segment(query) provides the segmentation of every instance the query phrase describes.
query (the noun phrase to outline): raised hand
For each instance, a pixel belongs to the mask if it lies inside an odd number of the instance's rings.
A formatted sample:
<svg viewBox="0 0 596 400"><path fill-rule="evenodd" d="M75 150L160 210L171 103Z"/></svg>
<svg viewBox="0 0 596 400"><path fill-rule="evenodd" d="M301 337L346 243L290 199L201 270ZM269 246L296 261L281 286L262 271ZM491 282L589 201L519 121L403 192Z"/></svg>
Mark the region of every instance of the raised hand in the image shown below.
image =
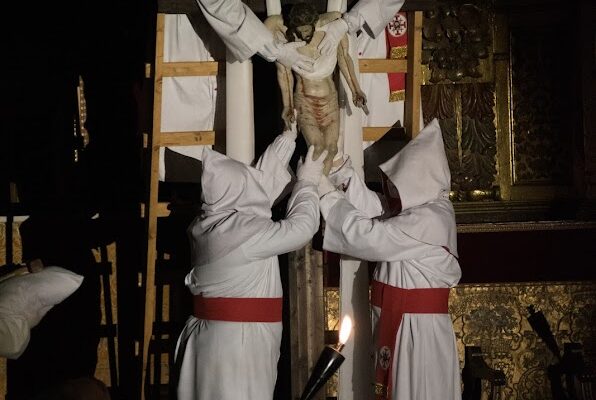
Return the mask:
<svg viewBox="0 0 596 400"><path fill-rule="evenodd" d="M314 59L298 52L297 49L304 46L305 42L299 41L301 42L290 42L281 44L278 56L276 57L276 61L293 70L297 73L300 74L308 73L313 71Z"/></svg>
<svg viewBox="0 0 596 400"><path fill-rule="evenodd" d="M313 160L314 150L314 146L310 146L306 155L304 162L300 161L298 165L296 175L299 181L302 180L310 182L318 185L323 174L324 161L329 151L325 150L320 154L319 159Z"/></svg>
<svg viewBox="0 0 596 400"><path fill-rule="evenodd" d="M346 22L341 17L325 25L326 29L325 35L318 47L319 50L322 55L330 55L336 52L340 41L348 31L348 26Z"/></svg>

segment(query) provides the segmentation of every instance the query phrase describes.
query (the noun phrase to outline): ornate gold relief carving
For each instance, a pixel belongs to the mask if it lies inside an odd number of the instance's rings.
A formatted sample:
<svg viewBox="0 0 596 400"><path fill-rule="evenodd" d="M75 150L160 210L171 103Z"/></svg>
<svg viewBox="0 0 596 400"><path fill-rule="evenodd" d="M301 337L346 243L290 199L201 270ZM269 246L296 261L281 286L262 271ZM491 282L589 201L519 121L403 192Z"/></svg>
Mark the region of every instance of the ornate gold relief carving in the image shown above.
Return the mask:
<svg viewBox="0 0 596 400"><path fill-rule="evenodd" d="M14 222L12 227L13 231L13 262L20 263L22 259L22 245L20 236L19 232L19 228L20 222ZM6 250L5 246L6 240L6 222L0 222L0 265L5 264L6 262Z"/></svg>
<svg viewBox="0 0 596 400"><path fill-rule="evenodd" d="M499 191L495 188L496 174L496 129L494 123L494 85L473 83L458 85L431 85L422 87L423 109L425 124L434 118L439 118L442 131L449 165L451 173L452 189L450 195L451 201L474 201L495 200L499 198Z"/></svg>
<svg viewBox="0 0 596 400"><path fill-rule="evenodd" d="M428 83L475 82L480 80L485 81L492 79L491 44L492 44L490 28L491 15L487 12L490 5L483 1L465 4L441 1L433 10L428 10L424 12L423 32L422 63L428 66L423 69L423 82Z"/></svg>
<svg viewBox="0 0 596 400"><path fill-rule="evenodd" d="M507 400L546 400L551 398L550 385L546 375L546 368L556 361L543 342L534 332L527 321L527 306L532 305L544 313L561 350L565 342L577 342L583 345L585 361L591 366L596 366L596 282L548 282L540 283L461 285L451 290L449 309L452 317L460 359L460 364L463 369L464 348L469 345L480 346L486 354L485 358L491 367L502 370L508 379L503 393ZM334 320L339 304L337 289L326 289L326 295L328 311L328 321ZM331 396L335 394L336 387L330 384L326 392Z"/></svg>
<svg viewBox="0 0 596 400"><path fill-rule="evenodd" d="M85 148L89 143L89 133L86 127L87 113L87 105L85 95L85 85L83 80L81 76L79 76L79 84L77 88L78 113L79 115L79 124L80 134L82 138L83 143L82 144Z"/></svg>
<svg viewBox="0 0 596 400"><path fill-rule="evenodd" d="M340 320L339 299L339 291L335 288L324 288L325 294L325 329L329 331L333 331L338 329Z"/></svg>
<svg viewBox="0 0 596 400"><path fill-rule="evenodd" d="M572 341L582 343L587 361L594 363L596 354L596 283L530 283L528 284L462 285L452 290L450 300L450 311L453 319L459 351L462 356L465 345L476 345L482 347L492 367L503 370L507 377L507 383L504 393L506 399L551 399L549 383L546 374L546 368L556 361L544 344L532 330L527 321L527 306L533 305L544 313L561 348L563 343Z"/></svg>

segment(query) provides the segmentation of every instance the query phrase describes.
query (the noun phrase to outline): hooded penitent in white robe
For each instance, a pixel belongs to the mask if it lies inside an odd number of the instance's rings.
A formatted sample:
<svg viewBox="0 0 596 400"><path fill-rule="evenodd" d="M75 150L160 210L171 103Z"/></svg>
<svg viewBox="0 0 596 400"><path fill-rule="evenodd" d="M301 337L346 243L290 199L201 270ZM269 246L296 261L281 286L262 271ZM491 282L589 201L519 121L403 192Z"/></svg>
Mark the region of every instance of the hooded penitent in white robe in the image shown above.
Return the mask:
<svg viewBox="0 0 596 400"><path fill-rule="evenodd" d="M396 155L380 167L398 189L402 203L402 212L397 216L383 220L374 218L382 214L382 203L376 193L368 190L358 174L352 173L346 193L332 191L321 198L321 212L326 221L323 246L327 250L361 259L377 262L373 280L402 289L449 288L458 284L461 274L457 257L456 230L454 211L448 197L450 178L440 127L436 118ZM447 313L436 314L430 313L421 314L405 313L395 339L395 350L390 356L392 393L390 398L394 400L444 400L461 399L458 357L451 319ZM381 308L371 307L375 339L379 337L378 324Z"/></svg>
<svg viewBox="0 0 596 400"><path fill-rule="evenodd" d="M208 298L224 298L279 299L283 296L277 255L300 249L310 240L318 228L319 216L317 187L308 181L298 180L289 199L286 219L276 222L271 221L271 206L289 182L288 162L296 143L288 142L281 134L268 148L253 168L207 148L203 152L202 195L202 212L189 227L192 269L184 281L193 295ZM178 342L176 362L180 367L178 389L178 400L237 400L272 399L275 386L282 331L281 319L277 322L234 322L199 319L193 316L189 318Z"/></svg>

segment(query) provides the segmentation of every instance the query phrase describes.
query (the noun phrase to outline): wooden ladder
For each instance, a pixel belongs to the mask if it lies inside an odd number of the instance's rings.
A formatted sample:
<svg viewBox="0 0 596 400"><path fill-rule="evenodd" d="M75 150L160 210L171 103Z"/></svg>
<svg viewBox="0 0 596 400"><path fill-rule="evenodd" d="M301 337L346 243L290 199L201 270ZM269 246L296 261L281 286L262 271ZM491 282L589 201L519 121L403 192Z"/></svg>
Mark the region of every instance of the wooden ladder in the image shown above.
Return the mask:
<svg viewBox="0 0 596 400"><path fill-rule="evenodd" d="M165 13L157 13L156 48L154 70L154 89L152 133L146 136L146 147L150 156L149 187L148 194L141 211L146 222L146 235L147 239L146 254L146 269L142 278L142 284L145 288L144 305L144 324L142 341L136 348L142 347L142 365L141 398L145 399L146 395L149 349L153 331L153 325L155 317L155 301L156 297L155 270L157 255L157 218L169 216L170 212L167 203L158 203L159 170L159 152L161 147L172 146L211 145L215 143L215 131L161 132L162 86L163 78L168 77L201 76L217 75L219 63L215 61L197 62L164 62L164 39Z"/></svg>

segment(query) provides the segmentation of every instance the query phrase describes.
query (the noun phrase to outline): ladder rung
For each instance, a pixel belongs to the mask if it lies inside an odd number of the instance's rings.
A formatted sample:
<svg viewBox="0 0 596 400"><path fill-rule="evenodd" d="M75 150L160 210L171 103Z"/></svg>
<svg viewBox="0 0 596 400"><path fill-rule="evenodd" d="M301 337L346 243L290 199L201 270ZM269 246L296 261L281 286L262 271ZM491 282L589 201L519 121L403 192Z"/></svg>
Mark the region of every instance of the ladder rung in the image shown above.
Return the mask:
<svg viewBox="0 0 596 400"><path fill-rule="evenodd" d="M408 68L407 67L407 60L403 59L359 59L359 68L361 73L406 73Z"/></svg>
<svg viewBox="0 0 596 400"><path fill-rule="evenodd" d="M171 211L168 207L169 207L169 203L167 202L159 202L157 205L157 217L166 217L170 215Z"/></svg>
<svg viewBox="0 0 596 400"><path fill-rule="evenodd" d="M169 132L160 134L160 138L155 145L163 147L170 146L210 145L215 143L215 131L196 131L194 132ZM390 127L363 127L363 141L375 141L379 139L392 128Z"/></svg>
<svg viewBox="0 0 596 400"><path fill-rule="evenodd" d="M217 75L220 63L216 61L203 61L199 62L171 62L163 63L161 73L162 77L204 76L212 76ZM403 59L376 59L359 59L359 67L361 73L403 73L407 72L407 60Z"/></svg>
<svg viewBox="0 0 596 400"><path fill-rule="evenodd" d="M380 139L388 132L393 128L391 127L364 127L363 130L363 141L376 141Z"/></svg>
<svg viewBox="0 0 596 400"><path fill-rule="evenodd" d="M158 137L158 140L154 141L154 146L162 147L171 146L180 146L203 145L213 145L215 142L215 131L190 131L188 132L161 132Z"/></svg>
<svg viewBox="0 0 596 400"><path fill-rule="evenodd" d="M202 62L167 62L162 64L161 73L162 77L172 77L195 76L213 76L218 74L219 64L217 61L204 61Z"/></svg>
<svg viewBox="0 0 596 400"><path fill-rule="evenodd" d="M158 202L157 205L156 211L157 217L165 217L169 216L171 212L172 211L167 208L169 207L169 203L165 202ZM141 209L141 216L143 219L146 215L145 214L145 203L141 203L140 205Z"/></svg>

